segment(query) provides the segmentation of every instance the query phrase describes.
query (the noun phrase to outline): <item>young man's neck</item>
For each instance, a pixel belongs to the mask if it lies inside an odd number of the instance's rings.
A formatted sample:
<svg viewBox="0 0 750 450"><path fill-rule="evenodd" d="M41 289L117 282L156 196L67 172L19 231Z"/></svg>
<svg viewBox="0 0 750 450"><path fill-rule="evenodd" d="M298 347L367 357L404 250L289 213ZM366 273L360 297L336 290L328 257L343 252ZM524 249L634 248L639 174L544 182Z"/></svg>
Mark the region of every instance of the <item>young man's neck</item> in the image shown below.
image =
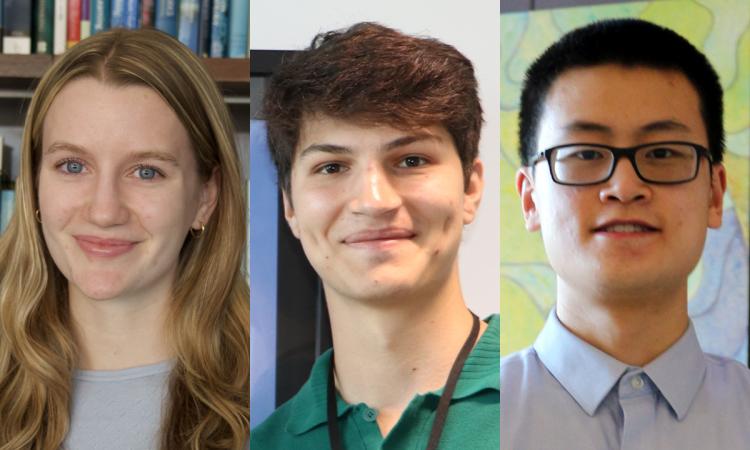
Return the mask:
<svg viewBox="0 0 750 450"><path fill-rule="evenodd" d="M687 311L687 283L674 289L652 290L648 292L640 292L629 295L608 293L592 296L575 289L558 278L556 314L561 323L573 333L588 343L626 364L642 367L655 359L673 345L686 332L689 322Z"/></svg>
<svg viewBox="0 0 750 450"><path fill-rule="evenodd" d="M472 318L462 298L456 272L441 291L424 296L411 295L395 307L393 303L383 308L364 302L338 298L326 293L333 331L337 390L347 403L364 403L379 411L377 420L383 436L387 435L414 396L443 387L455 359L471 330ZM480 321L480 335L487 326Z"/></svg>

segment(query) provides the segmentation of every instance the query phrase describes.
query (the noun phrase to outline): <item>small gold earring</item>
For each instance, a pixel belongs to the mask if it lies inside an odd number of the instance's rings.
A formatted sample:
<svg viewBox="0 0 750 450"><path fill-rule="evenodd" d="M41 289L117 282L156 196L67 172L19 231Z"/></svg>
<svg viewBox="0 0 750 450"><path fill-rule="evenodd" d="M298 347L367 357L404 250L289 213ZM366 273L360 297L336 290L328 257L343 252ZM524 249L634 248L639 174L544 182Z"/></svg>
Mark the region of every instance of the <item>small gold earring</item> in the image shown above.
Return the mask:
<svg viewBox="0 0 750 450"><path fill-rule="evenodd" d="M192 228L190 229L190 233L193 238L200 238L203 234L205 231L205 225L203 224L201 224L200 232Z"/></svg>
<svg viewBox="0 0 750 450"><path fill-rule="evenodd" d="M37 209L35 211L35 216L36 220L40 223L42 223L40 211L41 210Z"/></svg>

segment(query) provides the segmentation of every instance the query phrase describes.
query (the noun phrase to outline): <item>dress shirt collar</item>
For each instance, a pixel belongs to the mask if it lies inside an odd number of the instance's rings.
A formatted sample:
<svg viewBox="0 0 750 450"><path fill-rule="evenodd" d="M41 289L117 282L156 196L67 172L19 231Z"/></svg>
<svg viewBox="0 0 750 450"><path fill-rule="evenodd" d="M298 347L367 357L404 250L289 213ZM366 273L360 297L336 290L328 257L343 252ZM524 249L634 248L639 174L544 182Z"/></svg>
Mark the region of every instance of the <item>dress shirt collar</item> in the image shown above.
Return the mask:
<svg viewBox="0 0 750 450"><path fill-rule="evenodd" d="M466 397L487 389L499 390L499 315L494 315L486 319L488 326L467 358L460 376L453 396L454 400ZM327 421L327 381L331 360L331 353L330 349L320 356L315 362L308 380L294 397L290 416L286 427L288 432L298 436ZM355 406L347 403L337 396L337 417L341 417ZM442 393L442 389L431 393L438 396Z"/></svg>
<svg viewBox="0 0 750 450"><path fill-rule="evenodd" d="M542 362L548 370L589 416L593 416L599 406L629 366L623 363L580 339L562 325L553 310L550 314L544 328L537 338L533 347ZM684 418L703 381L706 370L706 363L691 322L682 337L666 351L642 369L654 383L669 404L679 420Z"/></svg>

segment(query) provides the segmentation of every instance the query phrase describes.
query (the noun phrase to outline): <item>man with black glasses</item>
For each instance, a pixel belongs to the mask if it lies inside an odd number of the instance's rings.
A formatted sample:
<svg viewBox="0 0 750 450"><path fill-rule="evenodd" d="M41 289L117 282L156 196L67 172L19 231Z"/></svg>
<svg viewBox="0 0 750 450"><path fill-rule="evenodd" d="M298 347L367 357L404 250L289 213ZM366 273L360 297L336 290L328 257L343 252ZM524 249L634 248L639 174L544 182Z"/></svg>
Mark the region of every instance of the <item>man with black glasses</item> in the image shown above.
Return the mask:
<svg viewBox="0 0 750 450"><path fill-rule="evenodd" d="M722 91L717 75L703 55L674 32L641 20L617 20L596 23L570 32L545 51L528 70L521 101L520 128L522 166L516 180L527 230L541 232L548 258L557 275L557 303L533 347L504 359L501 366L501 449L746 449L750 438L750 371L738 362L702 353L687 311L687 279L701 256L707 229L721 226L726 177L723 165Z"/></svg>

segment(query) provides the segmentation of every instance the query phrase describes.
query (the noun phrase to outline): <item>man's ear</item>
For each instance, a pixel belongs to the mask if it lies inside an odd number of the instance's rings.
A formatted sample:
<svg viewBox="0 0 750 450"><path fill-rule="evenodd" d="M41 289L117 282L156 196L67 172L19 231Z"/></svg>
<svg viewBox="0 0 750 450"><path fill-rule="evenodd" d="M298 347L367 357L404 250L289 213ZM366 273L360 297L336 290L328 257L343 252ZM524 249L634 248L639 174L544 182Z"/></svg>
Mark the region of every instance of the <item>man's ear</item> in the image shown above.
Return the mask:
<svg viewBox="0 0 750 450"><path fill-rule="evenodd" d="M199 230L208 223L212 214L217 204L219 188L221 181L221 176L218 167L214 168L210 177L201 187L199 203L199 207L194 218L191 228L195 230Z"/></svg>
<svg viewBox="0 0 750 450"><path fill-rule="evenodd" d="M292 232L297 239L300 239L299 229L298 225L290 197L290 194L283 190L282 191L283 202L284 210L284 215L287 222Z"/></svg>
<svg viewBox="0 0 750 450"><path fill-rule="evenodd" d="M463 221L464 225L472 223L476 216L479 205L481 201L484 183L483 178L483 163L477 158L473 162L470 176L465 186L464 199L464 210Z"/></svg>
<svg viewBox="0 0 750 450"><path fill-rule="evenodd" d="M723 164L719 163L711 165L711 180L709 204L708 217L708 226L711 228L718 228L722 225L723 204L723 200L726 189L726 172Z"/></svg>
<svg viewBox="0 0 750 450"><path fill-rule="evenodd" d="M521 167L516 174L516 189L521 199L521 205L525 223L525 226L528 231L538 231L540 227L538 212L535 204L534 195L535 186L532 171L533 169L529 167Z"/></svg>

